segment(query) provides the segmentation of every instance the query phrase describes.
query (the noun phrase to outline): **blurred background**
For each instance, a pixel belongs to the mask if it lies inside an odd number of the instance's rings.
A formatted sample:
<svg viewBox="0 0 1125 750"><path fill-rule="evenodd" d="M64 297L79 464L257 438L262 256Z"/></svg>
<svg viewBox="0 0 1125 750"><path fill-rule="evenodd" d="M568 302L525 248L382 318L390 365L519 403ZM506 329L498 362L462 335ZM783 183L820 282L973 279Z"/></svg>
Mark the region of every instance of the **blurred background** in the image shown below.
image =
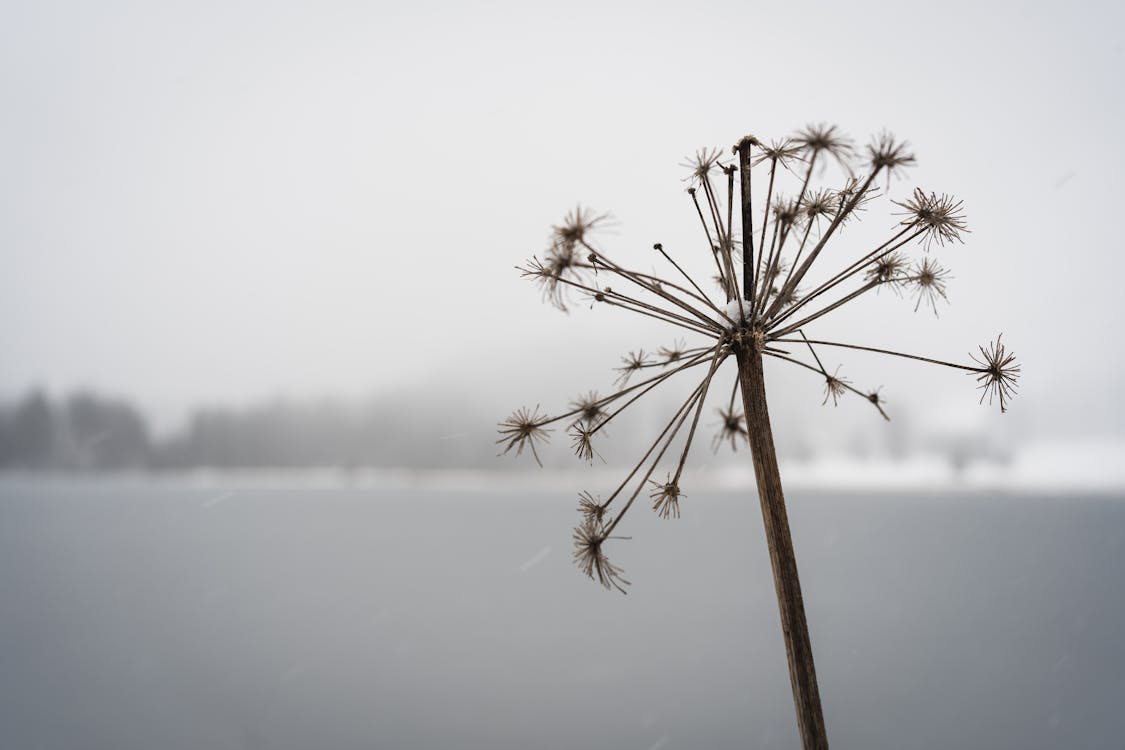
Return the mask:
<svg viewBox="0 0 1125 750"><path fill-rule="evenodd" d="M971 232L963 243L929 250L952 274L937 313L891 294L872 295L809 327L809 334L961 362L1000 333L1024 370L1018 396L1002 416L961 372L841 350L821 352L827 367L886 398L889 424L858 398L823 405L823 379L784 365L767 369L771 414L798 537L830 728L839 727L836 747L1115 747L1125 725L1110 707L1125 701L1124 606L1111 572L1125 563L1125 407L1119 398L1125 354L1115 327L1125 259L1112 220L1123 199L1122 8L1110 3L733 3L630 3L58 2L48 0L0 9L0 366L0 747L301 747L318 738L336 747L564 747L600 731L605 747L794 747L795 735L747 453L709 449L719 418L711 411L685 480L687 532L641 517L623 554L637 591L619 602L580 578L568 561L575 492L612 489L685 386L655 395L613 433L592 470L575 460L561 431L541 457L497 458L496 423L522 405L555 413L586 391L610 392L622 354L674 344L676 332L579 301L564 315L514 268L547 248L550 230L579 204L614 217L595 242L622 264L664 274L654 241L704 276L710 258L683 180L697 148L728 148L745 134L781 139L812 123L834 122L861 147L885 129L908 141L918 166L880 186L895 201L919 187L963 199ZM887 237L899 219L884 198L830 247L844 259ZM667 641L698 644L670 660Z"/></svg>

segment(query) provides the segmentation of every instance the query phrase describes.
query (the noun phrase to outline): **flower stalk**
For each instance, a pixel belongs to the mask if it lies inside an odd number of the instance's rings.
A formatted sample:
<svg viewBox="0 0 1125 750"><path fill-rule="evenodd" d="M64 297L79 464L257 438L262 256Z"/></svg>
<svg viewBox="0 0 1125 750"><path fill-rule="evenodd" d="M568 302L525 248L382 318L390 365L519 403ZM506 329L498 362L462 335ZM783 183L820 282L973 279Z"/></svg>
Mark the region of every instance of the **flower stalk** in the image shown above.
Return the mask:
<svg viewBox="0 0 1125 750"><path fill-rule="evenodd" d="M855 149L835 126L815 125L768 146L748 135L735 144L736 163L724 163L718 150L700 150L689 162L688 192L707 244L696 260L714 274L715 300L689 271L691 264L673 258L660 242L652 246L676 272L669 278L633 270L607 257L592 237L609 217L576 207L553 232L542 262L535 256L518 270L541 286L544 298L566 312L569 292L590 299L592 306L660 321L691 340L628 353L618 368L617 390L603 397L592 391L555 417L522 407L498 425L503 453L529 453L540 464L539 448L554 428L561 427L570 435L575 456L589 464L599 455L593 441L605 427L653 391L700 376L619 485L604 500L584 490L579 495L580 522L574 532L574 559L582 572L607 589L627 593L623 569L609 560L606 547L610 540L629 539L614 534L639 495L647 490L653 511L665 520L679 518L687 497L681 487L709 394L721 392L720 427L711 447L749 445L777 599L801 741L804 750L825 750L828 745L808 626L768 410L763 360L794 366L823 378L824 405L853 395L869 403L884 420L890 419L879 389L861 390L824 364L815 347L896 357L958 370L975 377L981 398L1006 410L1016 391L1020 367L999 337L962 363L873 346L809 337L804 330L840 308L875 296L867 293L885 286L899 296L909 288L915 297L914 312L946 301L947 270L928 254L933 247L959 242L967 228L960 200L915 188L905 201L892 201L900 209L888 240L850 255L825 250L829 240L847 236L847 228L877 195L876 181L915 163L905 143L884 132L867 147L866 171L856 176ZM814 169L835 161L847 176L841 188L811 187ZM766 203L754 208L754 167L768 163L768 170L757 170ZM818 260L844 257L843 265L817 279ZM740 241L734 240L735 171L739 176ZM787 173L801 180L794 199L782 197ZM711 177L717 170L726 178L725 208ZM912 263L906 257L911 243L919 243L927 256ZM713 381L730 373L727 360L735 364L731 385L712 389ZM630 376L653 369L660 371L629 386ZM800 294L797 286L808 278L812 292ZM735 408L741 393L742 414Z"/></svg>
<svg viewBox="0 0 1125 750"><path fill-rule="evenodd" d="M736 349L740 388L747 420L749 442L784 639L799 732L806 750L825 750L828 746L813 656L794 550L774 444L767 405L761 353L749 346Z"/></svg>

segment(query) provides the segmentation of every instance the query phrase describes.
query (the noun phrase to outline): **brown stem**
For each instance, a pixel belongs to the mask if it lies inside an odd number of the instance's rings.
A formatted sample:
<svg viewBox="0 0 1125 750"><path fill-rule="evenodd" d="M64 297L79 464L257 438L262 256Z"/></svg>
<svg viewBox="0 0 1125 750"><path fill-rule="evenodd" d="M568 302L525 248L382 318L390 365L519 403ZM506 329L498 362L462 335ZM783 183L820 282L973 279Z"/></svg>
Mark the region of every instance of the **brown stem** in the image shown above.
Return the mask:
<svg viewBox="0 0 1125 750"><path fill-rule="evenodd" d="M760 352L742 347L735 351L747 422L749 440L778 602L799 729L804 750L827 750L828 744L797 568L770 425L763 378L762 357Z"/></svg>
<svg viewBox="0 0 1125 750"><path fill-rule="evenodd" d="M751 180L751 150L752 140L745 138L738 143L741 199L742 236L743 258L743 297L753 305L754 299L754 255Z"/></svg>

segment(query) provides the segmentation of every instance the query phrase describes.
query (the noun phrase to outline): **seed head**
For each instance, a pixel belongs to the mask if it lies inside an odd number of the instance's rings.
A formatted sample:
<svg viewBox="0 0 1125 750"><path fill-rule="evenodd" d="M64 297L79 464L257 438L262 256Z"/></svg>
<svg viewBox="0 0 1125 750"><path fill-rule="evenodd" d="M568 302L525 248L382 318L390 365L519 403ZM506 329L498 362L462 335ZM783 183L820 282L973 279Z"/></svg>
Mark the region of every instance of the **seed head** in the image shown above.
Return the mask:
<svg viewBox="0 0 1125 750"><path fill-rule="evenodd" d="M572 248L581 243L589 232L609 221L610 217L609 213L596 214L590 210L578 206L565 216L563 223L552 227L552 234L557 242Z"/></svg>
<svg viewBox="0 0 1125 750"><path fill-rule="evenodd" d="M995 398L999 401L1001 412L1005 412L1007 403L1017 392L1017 383L1020 373L1020 366L1016 364L1014 354L1008 353L1001 340L1002 334L997 337L995 342L979 347L981 358L970 352L970 356L980 367L974 371L977 376L978 388L982 389L981 404L987 395L990 406Z"/></svg>
<svg viewBox="0 0 1125 750"><path fill-rule="evenodd" d="M902 141L895 141L894 137L888 132L884 131L867 146L870 165L872 169L882 169L886 171L888 176L909 166L913 166L916 162L914 155L907 152L908 144Z"/></svg>
<svg viewBox="0 0 1125 750"><path fill-rule="evenodd" d="M751 160L752 167L766 161L776 160L776 163L789 170L791 162L803 160L803 146L792 139L787 139L775 140L767 147L760 147L760 153Z"/></svg>
<svg viewBox="0 0 1125 750"><path fill-rule="evenodd" d="M587 462L592 464L595 456L601 457L593 448L592 443L593 430L585 423L580 422L573 425L570 434L572 438L572 447L577 457Z"/></svg>
<svg viewBox="0 0 1125 750"><path fill-rule="evenodd" d="M772 209L775 221L783 228L787 229L796 223L803 215L800 205L796 200L788 199L779 196L775 199Z"/></svg>
<svg viewBox="0 0 1125 750"><path fill-rule="evenodd" d="M838 377L839 366L832 375L825 374L825 397L821 405L826 405L830 397L832 399L834 406L838 406L838 398L845 394L850 381Z"/></svg>
<svg viewBox="0 0 1125 750"><path fill-rule="evenodd" d="M878 196L879 190L871 184L864 190L864 183L858 178L850 177L841 189L836 191L837 205L837 211L845 212L840 222L846 222L854 218L858 218L859 212L866 211L866 206Z"/></svg>
<svg viewBox="0 0 1125 750"><path fill-rule="evenodd" d="M687 157L681 166L689 168L692 172L684 180L689 181L693 184L703 184L707 179L712 169L716 167L725 168L719 161L721 153L719 149L699 149L693 157Z"/></svg>
<svg viewBox="0 0 1125 750"><path fill-rule="evenodd" d="M895 251L881 257L865 272L865 278L869 281L876 281L883 285L887 285L898 294L904 282L907 259L902 253Z"/></svg>
<svg viewBox="0 0 1125 750"><path fill-rule="evenodd" d="M579 412L578 420L582 421L590 425L595 425L606 413L604 410L597 391L589 391L586 395L571 401L570 406L571 410Z"/></svg>
<svg viewBox="0 0 1125 750"><path fill-rule="evenodd" d="M867 400L878 410L880 414L886 421L890 421L890 418L882 406L887 402L881 396L879 392L883 386L881 386L865 395Z"/></svg>
<svg viewBox="0 0 1125 750"><path fill-rule="evenodd" d="M822 151L832 156L845 171L851 172L850 160L854 153L854 149L849 138L843 135L836 125L817 124L808 126L796 134L794 141L812 155L817 154Z"/></svg>
<svg viewBox="0 0 1125 750"><path fill-rule="evenodd" d="M506 445L501 455L506 454L515 448L517 456L521 455L525 447L529 447L537 463L542 467L542 463L537 453L536 444L547 442L547 436L550 431L543 426L548 419L540 414L538 404L533 411L523 407L519 408L507 419L498 424L498 431L501 437L495 443Z"/></svg>
<svg viewBox="0 0 1125 750"><path fill-rule="evenodd" d="M676 481L669 475L665 483L661 483L653 480L649 482L655 489L650 493L650 497L653 501L653 509L664 519L680 517L679 500L682 496Z"/></svg>
<svg viewBox="0 0 1125 750"><path fill-rule="evenodd" d="M600 525L604 518L607 508L588 491L580 491L579 498L578 508L584 519L584 523L591 523L596 525Z"/></svg>
<svg viewBox="0 0 1125 750"><path fill-rule="evenodd" d="M807 193L801 203L800 210L806 222L817 221L821 218L831 219L835 214L839 206L839 199L837 193L829 189L823 188Z"/></svg>
<svg viewBox="0 0 1125 750"><path fill-rule="evenodd" d="M719 408L718 413L721 419L720 430L712 440L712 448L715 453L722 443L729 440L732 451L736 451L738 442L749 437L743 413L736 412L733 408L729 409Z"/></svg>
<svg viewBox="0 0 1125 750"><path fill-rule="evenodd" d="M616 589L625 595L629 582L622 577L623 570L609 562L601 547L608 537L604 526L599 522L588 519L575 528L572 536L574 546L573 559L582 572L608 589Z"/></svg>
<svg viewBox="0 0 1125 750"><path fill-rule="evenodd" d="M642 349L635 352L629 352L628 355L622 358L622 366L615 368L620 374L615 382L623 386L627 384L630 376L634 373L639 371L650 364L647 360L645 352Z"/></svg>
<svg viewBox="0 0 1125 750"><path fill-rule="evenodd" d="M968 232L962 202L945 193L939 196L932 192L928 194L916 187L910 199L902 202L891 201L906 210L896 213L905 217L901 223L903 225L915 226L923 230L923 245L927 250L935 242L942 246L948 241L963 242L960 232Z"/></svg>
<svg viewBox="0 0 1125 750"><path fill-rule="evenodd" d="M664 364L671 364L680 360L686 352L686 345L682 340L678 340L671 346L665 346L660 348L657 353L662 359Z"/></svg>
<svg viewBox="0 0 1125 750"><path fill-rule="evenodd" d="M946 279L949 275L949 271L929 257L925 257L922 262L915 267L912 281L916 298L915 313L924 300L930 305L936 317L938 315L937 302L939 298L948 301L946 294Z"/></svg>

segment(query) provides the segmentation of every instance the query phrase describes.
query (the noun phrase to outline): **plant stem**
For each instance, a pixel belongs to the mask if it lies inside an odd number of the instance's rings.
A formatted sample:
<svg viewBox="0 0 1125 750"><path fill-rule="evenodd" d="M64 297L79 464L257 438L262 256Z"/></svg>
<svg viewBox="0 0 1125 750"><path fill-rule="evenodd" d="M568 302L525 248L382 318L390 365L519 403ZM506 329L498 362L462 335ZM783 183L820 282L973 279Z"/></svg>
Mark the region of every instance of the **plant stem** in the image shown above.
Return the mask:
<svg viewBox="0 0 1125 750"><path fill-rule="evenodd" d="M741 206L743 261L743 297L752 305L754 301L754 260L753 223L751 183L751 139L744 138L738 143L739 159L739 169L741 184Z"/></svg>
<svg viewBox="0 0 1125 750"><path fill-rule="evenodd" d="M764 384L761 352L748 347L740 347L735 351L739 370L739 377L746 416L749 440L773 574L786 650L799 729L804 750L827 750L828 746L813 658L796 563L770 424Z"/></svg>

